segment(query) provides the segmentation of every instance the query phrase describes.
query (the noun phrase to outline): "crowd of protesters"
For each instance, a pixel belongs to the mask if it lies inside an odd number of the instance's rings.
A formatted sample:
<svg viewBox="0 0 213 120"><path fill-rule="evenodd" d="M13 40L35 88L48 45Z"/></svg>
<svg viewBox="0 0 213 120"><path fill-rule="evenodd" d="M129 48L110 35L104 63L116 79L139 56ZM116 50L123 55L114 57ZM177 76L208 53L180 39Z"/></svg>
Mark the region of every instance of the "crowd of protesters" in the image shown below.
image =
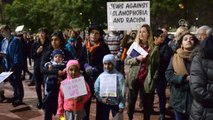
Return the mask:
<svg viewBox="0 0 213 120"><path fill-rule="evenodd" d="M32 85L34 83L37 96L37 109L44 109L44 120L52 120L52 115L58 115L60 119L71 120L90 120L90 108L92 100L96 100L96 120L109 120L109 113L111 109L113 117L120 120L124 110L127 109L128 119L134 120L135 105L139 95L140 100L139 103L143 111L143 120L150 120L153 109L154 95L156 90L159 101L159 120L166 120L166 88L170 87L170 99L169 104L174 112L175 120L211 120L213 117L213 55L210 51L213 51L213 32L211 27L205 25L198 28L195 34L192 34L187 27L181 26L177 29L173 39L169 38L168 33L166 28L160 28L153 31L148 24L144 24L136 31L128 31L124 32L118 31L109 31L109 34L105 33L101 25L93 25L89 26L86 36L81 36L81 31L76 29L69 29L68 32L57 31L49 34L47 29L43 27L38 30L38 33L33 36L26 32L13 33L8 25L0 25L0 72L14 72L8 79L13 89L12 105L15 107L23 104L24 92L22 79L26 79L27 72ZM62 82L76 79L82 77L84 78L86 94L72 98L66 98L67 90L66 92ZM128 54L127 51L133 43L138 46L148 53L147 55L142 54L134 55ZM0 82L0 103L7 99L4 95L4 82ZM28 64L33 66L33 74L28 69ZM102 91L107 87L110 91ZM111 83L105 81L110 80Z"/></svg>

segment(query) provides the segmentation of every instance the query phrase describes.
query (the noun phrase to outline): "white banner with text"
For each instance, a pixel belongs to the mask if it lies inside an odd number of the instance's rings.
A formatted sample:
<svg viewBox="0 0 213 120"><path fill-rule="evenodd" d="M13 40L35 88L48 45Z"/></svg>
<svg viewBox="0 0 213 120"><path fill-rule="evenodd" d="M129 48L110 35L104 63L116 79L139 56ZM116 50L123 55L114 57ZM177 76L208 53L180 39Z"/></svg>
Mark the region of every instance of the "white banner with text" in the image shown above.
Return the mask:
<svg viewBox="0 0 213 120"><path fill-rule="evenodd" d="M107 14L108 26L108 30L137 30L139 29L141 25L146 24L150 25L150 1L132 1L130 2L107 2Z"/></svg>

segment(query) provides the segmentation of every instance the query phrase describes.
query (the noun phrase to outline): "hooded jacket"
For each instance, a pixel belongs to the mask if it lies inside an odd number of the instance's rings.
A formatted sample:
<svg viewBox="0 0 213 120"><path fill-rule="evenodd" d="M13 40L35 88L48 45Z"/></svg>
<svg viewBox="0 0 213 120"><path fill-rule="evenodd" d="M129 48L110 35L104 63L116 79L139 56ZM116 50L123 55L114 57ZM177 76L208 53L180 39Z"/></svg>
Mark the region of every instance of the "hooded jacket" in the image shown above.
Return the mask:
<svg viewBox="0 0 213 120"><path fill-rule="evenodd" d="M62 85L60 85L60 88L58 100L58 107L57 114L64 114L64 110L69 111L77 111L83 109L84 105L90 97L91 96L90 89L87 83L85 81L87 92L87 94L82 96L80 97L82 97L82 101L78 102L76 102L76 100L72 98L70 99L65 99L64 97L64 93L62 87ZM79 65L80 66L77 60L69 60L66 66L67 77L64 81L72 80L71 76L69 74L68 68L72 65L77 65L79 68L80 69ZM81 76L79 73L79 77Z"/></svg>
<svg viewBox="0 0 213 120"><path fill-rule="evenodd" d="M101 78L105 75L114 75L112 74L116 75L117 91L116 89L117 93L117 96L115 97L108 97L108 104L111 105L118 105L120 109L124 109L125 107L125 81L123 75L115 69L116 61L113 54L107 54L109 55L105 55L103 59L103 63L106 62L111 62L113 65L113 69L112 71L108 71L104 69L104 72L99 75L95 82L94 90L95 92L95 96L97 97L98 101L102 102L102 98L105 98L101 96L100 95L100 84Z"/></svg>

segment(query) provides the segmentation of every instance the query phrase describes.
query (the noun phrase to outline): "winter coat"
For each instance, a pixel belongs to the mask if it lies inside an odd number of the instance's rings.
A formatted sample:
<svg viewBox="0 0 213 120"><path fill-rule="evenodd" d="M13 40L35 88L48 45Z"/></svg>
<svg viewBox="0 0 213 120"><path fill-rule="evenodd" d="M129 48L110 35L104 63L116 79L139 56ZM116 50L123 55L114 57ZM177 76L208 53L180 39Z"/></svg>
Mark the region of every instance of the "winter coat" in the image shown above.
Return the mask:
<svg viewBox="0 0 213 120"><path fill-rule="evenodd" d="M42 56L40 66L41 72L45 75L52 75L50 74L57 75L59 70L60 69L54 69L50 71L49 72L48 68L45 67L45 63L49 62L51 59L51 54L53 50L52 48L48 48L44 53ZM67 51L63 49L61 50L63 51L65 56L64 60L67 61L71 58L70 57L68 51Z"/></svg>
<svg viewBox="0 0 213 120"><path fill-rule="evenodd" d="M70 82L74 80L71 75L70 74L70 66L75 65L79 68L77 69L80 70L80 66L78 61L76 60L69 60L66 65L66 69L65 69L67 74L66 78L61 84L59 93L58 102L58 107L57 114L62 115L60 114L64 114L65 111L74 112L76 112L76 115L78 115L78 111L83 109L84 105L89 99L91 95L90 89L87 83L85 81L85 85L87 92L87 94L83 95L78 97L78 101L74 98L68 98L70 99L65 98L65 92L63 89L63 85L66 85L68 81L69 82ZM77 78L81 77L83 78L80 73L78 75L75 71L76 76L75 77L76 79L75 80L80 80ZM74 84L74 87L79 87L77 86L79 85L75 86ZM70 91L65 91L67 92L72 92ZM73 87L73 83L72 86Z"/></svg>
<svg viewBox="0 0 213 120"><path fill-rule="evenodd" d="M6 55L6 70L9 71L10 69L14 69L16 73L17 72L20 73L22 69L23 58L23 54L21 41L14 36L11 36L11 37L8 44ZM3 46L7 46L5 45L6 41L6 37L4 40L3 38L2 45Z"/></svg>
<svg viewBox="0 0 213 120"><path fill-rule="evenodd" d="M160 57L160 61L159 74L160 79L161 78L165 76L165 72L169 64L171 57L173 53L171 52L173 52L171 48L170 48L166 42L165 42L159 46Z"/></svg>
<svg viewBox="0 0 213 120"><path fill-rule="evenodd" d="M192 63L191 68L191 79L190 84L191 92L193 96L194 99L192 104L190 118L192 120L212 120L213 118L213 60L204 59L197 56L195 56Z"/></svg>
<svg viewBox="0 0 213 120"><path fill-rule="evenodd" d="M109 105L118 105L120 109L124 109L125 107L125 81L123 75L121 73L114 69L113 71L109 73L110 72L105 71L99 75L100 76L96 79L94 89L95 89L94 92L95 90L95 95L100 103L101 101L102 103L102 98L104 97L100 96L100 85L101 77L103 77L105 75L109 75L114 74L116 75L117 85L117 96L115 97L108 97L108 101Z"/></svg>
<svg viewBox="0 0 213 120"><path fill-rule="evenodd" d="M35 69L39 69L40 71L40 67L41 61L42 56L48 47L50 43L48 39L46 40L45 41L43 45L42 45L40 41L38 40L37 40L32 44L31 55L31 56L34 61L34 67ZM43 51L43 52L39 53L37 53L37 49L41 46L43 46L44 50Z"/></svg>
<svg viewBox="0 0 213 120"><path fill-rule="evenodd" d="M78 59L80 56L82 48L82 44L81 40L82 42L81 38L69 38L66 43L65 48L69 53L69 54L71 57L71 59Z"/></svg>
<svg viewBox="0 0 213 120"><path fill-rule="evenodd" d="M157 78L158 78L159 60L159 50L158 46L155 46L152 51L148 54L147 62L146 65L147 73L144 84L144 89L145 93L153 93L155 88ZM129 72L127 75L126 80L126 85L127 85L129 89L133 89L136 84L137 84L136 80L138 80L138 74L141 66L141 62L137 61L135 57L133 58L129 56L125 59L126 64L130 65Z"/></svg>
<svg viewBox="0 0 213 120"><path fill-rule="evenodd" d="M173 63L172 65L173 58L171 58L170 62L165 74L166 76L166 78L171 87L171 94L170 99L171 107L172 107L177 111L184 114L189 114L190 112L192 101L192 97L190 93L189 83L186 79L186 75L178 75L174 72ZM189 60L184 60L185 65L188 72L190 71L190 67L191 63Z"/></svg>
<svg viewBox="0 0 213 120"><path fill-rule="evenodd" d="M87 102L91 95L90 90L90 89L87 83L85 81L87 92L87 94L82 96L81 95L82 101L80 102L76 102L76 100L72 98L70 99L66 99L64 98L64 94L63 89L61 84L60 89L58 99L58 105L57 114L64 114L64 110L69 111L77 111L83 109L85 103ZM67 78L63 81L67 80L71 80L73 79L69 79Z"/></svg>
<svg viewBox="0 0 213 120"><path fill-rule="evenodd" d="M93 90L94 83L96 79L103 71L103 64L102 62L103 58L106 54L110 54L110 51L108 47L104 42L105 41L101 41L100 44L100 46L96 48L94 52L93 53L89 53L85 45L84 47L83 47L80 58L79 57L80 68L82 69L83 73L84 76L86 80L89 85L92 92L93 93L94 88ZM93 69L93 71L92 75L90 75L86 74L86 72L84 66L85 64L89 64Z"/></svg>
<svg viewBox="0 0 213 120"><path fill-rule="evenodd" d="M60 84L58 84L58 79L54 78L50 79L49 80L46 84L46 85L50 86L48 90L44 99L44 106L46 106L45 109L47 109L51 111L51 113L56 114L57 110L58 96L59 88ZM49 70L44 66L46 62L50 61L50 57L53 50L52 48L48 48L44 53L42 57L40 67L41 71L44 75L44 79L46 80L47 76L52 75L58 75L59 68L58 70L57 68L55 69ZM65 60L69 60L69 55L67 51L63 49L61 50L64 52L65 56ZM45 88L46 90L48 89L46 88Z"/></svg>

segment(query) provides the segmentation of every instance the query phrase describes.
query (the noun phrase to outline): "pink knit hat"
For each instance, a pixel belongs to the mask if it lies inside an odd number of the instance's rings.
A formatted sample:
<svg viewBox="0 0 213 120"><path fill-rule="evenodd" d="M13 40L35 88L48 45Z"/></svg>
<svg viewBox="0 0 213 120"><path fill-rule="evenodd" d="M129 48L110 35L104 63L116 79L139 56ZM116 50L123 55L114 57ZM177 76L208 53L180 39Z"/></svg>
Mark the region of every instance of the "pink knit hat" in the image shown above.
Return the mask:
<svg viewBox="0 0 213 120"><path fill-rule="evenodd" d="M80 70L80 66L78 60L69 60L66 65L66 69L67 77L68 79L72 79L70 75L69 74L69 67L72 65L76 65Z"/></svg>
<svg viewBox="0 0 213 120"><path fill-rule="evenodd" d="M78 60L69 60L66 65L67 70L71 65L76 65L80 70L80 66Z"/></svg>

